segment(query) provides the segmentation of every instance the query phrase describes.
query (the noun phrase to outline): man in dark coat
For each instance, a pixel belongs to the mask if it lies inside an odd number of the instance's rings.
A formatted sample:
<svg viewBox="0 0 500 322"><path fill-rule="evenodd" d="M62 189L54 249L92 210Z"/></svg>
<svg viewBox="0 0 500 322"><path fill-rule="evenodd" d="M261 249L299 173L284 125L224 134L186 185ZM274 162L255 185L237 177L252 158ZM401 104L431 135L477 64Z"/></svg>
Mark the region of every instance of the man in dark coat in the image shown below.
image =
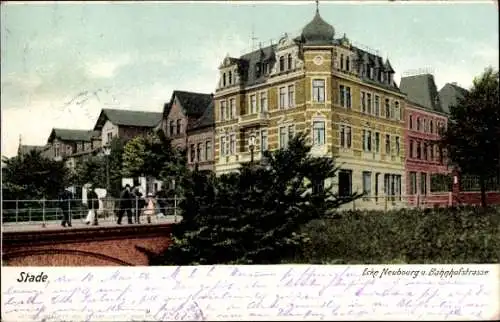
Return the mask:
<svg viewBox="0 0 500 322"><path fill-rule="evenodd" d="M69 226L67 227L71 227L71 218L70 213L71 209L71 205L73 202L73 193L68 190L64 189L59 195L59 209L60 207L63 213L63 218L61 224L64 227Z"/></svg>
<svg viewBox="0 0 500 322"><path fill-rule="evenodd" d="M117 223L121 225L122 218L125 212L127 213L128 223L132 225L132 209L131 211L132 205L132 196L130 190L130 185L126 184L125 188L122 190L118 204L119 204L118 214L118 219Z"/></svg>

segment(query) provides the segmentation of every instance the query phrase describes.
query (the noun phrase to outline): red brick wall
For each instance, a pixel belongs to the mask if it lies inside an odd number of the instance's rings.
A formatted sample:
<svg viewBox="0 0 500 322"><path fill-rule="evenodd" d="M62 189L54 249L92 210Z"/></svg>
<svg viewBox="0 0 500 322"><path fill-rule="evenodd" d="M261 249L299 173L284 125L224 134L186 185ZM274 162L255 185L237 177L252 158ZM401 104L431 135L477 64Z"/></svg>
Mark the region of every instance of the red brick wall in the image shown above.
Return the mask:
<svg viewBox="0 0 500 322"><path fill-rule="evenodd" d="M3 242L3 255L4 265L11 266L121 266L125 265L144 266L149 264L148 257L141 249L151 253L159 254L167 248L169 244L170 225L153 225L149 226L95 228L32 232L12 232L4 233Z"/></svg>
<svg viewBox="0 0 500 322"><path fill-rule="evenodd" d="M417 172L417 189L420 193L420 173L427 173L427 190L429 195L425 197L432 203L437 203L441 204L448 201L447 194L432 195L430 192L431 174L442 173L450 173L446 165L441 164L439 156L435 154L431 160L429 155L427 159L423 159L423 152L421 160L416 158L416 150L411 158L410 143L411 139L415 142L414 149L416 149L416 142L419 141L423 144L425 142L430 143L434 143L438 141L440 137L437 131L439 122L441 122L446 126L447 122L447 118L443 115L429 111L407 104L405 111L405 144L406 148L405 155L406 183L406 194L411 195L411 187L410 172ZM424 131L424 120L426 120L429 128L431 119L433 123L433 132ZM416 202L416 198L410 197L409 203L412 204ZM417 119L420 119L421 128L417 130ZM410 128L410 116L414 122Z"/></svg>

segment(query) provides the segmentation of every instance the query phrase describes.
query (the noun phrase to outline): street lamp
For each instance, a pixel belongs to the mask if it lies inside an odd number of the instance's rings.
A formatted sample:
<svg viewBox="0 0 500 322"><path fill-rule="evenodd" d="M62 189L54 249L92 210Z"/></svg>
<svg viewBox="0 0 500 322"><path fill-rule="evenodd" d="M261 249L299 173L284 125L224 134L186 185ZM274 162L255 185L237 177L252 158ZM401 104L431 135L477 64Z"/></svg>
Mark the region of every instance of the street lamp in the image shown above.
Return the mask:
<svg viewBox="0 0 500 322"><path fill-rule="evenodd" d="M109 157L111 152L111 148L108 146L104 146L103 148L103 152L105 156L106 162L106 195L109 196L110 183L109 168Z"/></svg>
<svg viewBox="0 0 500 322"><path fill-rule="evenodd" d="M249 138L249 142L248 143L251 155L251 163L253 163L254 159L254 150L256 142L256 139L254 134L251 134Z"/></svg>

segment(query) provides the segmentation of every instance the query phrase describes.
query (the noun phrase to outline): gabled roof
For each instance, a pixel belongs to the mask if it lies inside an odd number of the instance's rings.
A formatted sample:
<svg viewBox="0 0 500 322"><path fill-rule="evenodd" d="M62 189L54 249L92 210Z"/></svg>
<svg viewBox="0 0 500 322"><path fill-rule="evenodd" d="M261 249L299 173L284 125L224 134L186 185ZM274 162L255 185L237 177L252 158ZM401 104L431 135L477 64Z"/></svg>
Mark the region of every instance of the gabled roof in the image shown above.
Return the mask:
<svg viewBox="0 0 500 322"><path fill-rule="evenodd" d="M442 108L445 113L450 113L450 107L458 104L459 100L464 98L464 97L468 91L465 89L459 86L455 83L447 83L439 92L439 97L441 102Z"/></svg>
<svg viewBox="0 0 500 322"><path fill-rule="evenodd" d="M204 113L206 109L211 103L213 100L213 95L211 94L193 92L174 90L171 98L170 102L164 104L163 117L167 117L174 103L174 99L176 98L181 106L185 115L192 118L200 118Z"/></svg>
<svg viewBox="0 0 500 322"><path fill-rule="evenodd" d="M204 128L211 127L215 125L214 110L214 104L213 100L212 100L205 110L204 114L194 123L188 128L188 131L192 131L199 130Z"/></svg>
<svg viewBox="0 0 500 322"><path fill-rule="evenodd" d="M131 110L113 109L103 109L100 114L98 119L94 127L94 130L101 130L107 119L108 120L115 125L122 126L141 127L152 128L156 126L161 122L162 116L162 112L136 111Z"/></svg>
<svg viewBox="0 0 500 322"><path fill-rule="evenodd" d="M400 88L403 93L407 94L408 100L426 109L432 110L434 111L443 112L440 101L437 89L435 84L433 75L429 74L419 74L421 75L416 75L404 77L401 78Z"/></svg>
<svg viewBox="0 0 500 322"><path fill-rule="evenodd" d="M37 151L42 152L46 150L47 148L47 146L29 145L24 145L20 144L18 148L18 155L23 155L28 154L32 151Z"/></svg>
<svg viewBox="0 0 500 322"><path fill-rule="evenodd" d="M52 142L56 138L62 141L72 141L76 142L79 141L90 142L93 137L97 134L95 131L89 130L62 129L60 128L53 128L48 138L48 142Z"/></svg>

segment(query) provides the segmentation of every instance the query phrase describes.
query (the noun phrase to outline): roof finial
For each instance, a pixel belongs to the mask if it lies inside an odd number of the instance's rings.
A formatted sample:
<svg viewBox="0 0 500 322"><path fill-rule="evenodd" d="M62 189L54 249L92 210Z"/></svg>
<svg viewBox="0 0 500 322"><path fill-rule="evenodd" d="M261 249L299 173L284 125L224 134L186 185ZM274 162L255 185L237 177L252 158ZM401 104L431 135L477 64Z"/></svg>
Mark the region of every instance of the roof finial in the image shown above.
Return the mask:
<svg viewBox="0 0 500 322"><path fill-rule="evenodd" d="M315 0L316 4L316 13L320 14L319 13L319 0Z"/></svg>

